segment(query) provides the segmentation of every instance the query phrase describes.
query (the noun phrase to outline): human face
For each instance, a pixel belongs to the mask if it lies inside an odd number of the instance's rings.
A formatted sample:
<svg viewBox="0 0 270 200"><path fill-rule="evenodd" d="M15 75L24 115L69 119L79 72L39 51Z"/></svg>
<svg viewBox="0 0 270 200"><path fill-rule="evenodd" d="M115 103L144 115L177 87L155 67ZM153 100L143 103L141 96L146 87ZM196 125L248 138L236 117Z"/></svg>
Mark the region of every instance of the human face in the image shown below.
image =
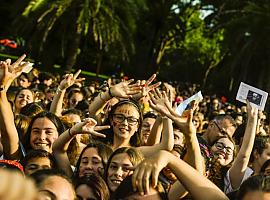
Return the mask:
<svg viewBox="0 0 270 200"><path fill-rule="evenodd" d="M243 122L243 117L240 115L238 115L235 120L236 123L239 127Z"/></svg>
<svg viewBox="0 0 270 200"><path fill-rule="evenodd" d="M148 138L150 134L150 132L155 122L155 118L145 118L142 123L141 131L140 136L140 138L143 146L144 145L147 143Z"/></svg>
<svg viewBox="0 0 270 200"><path fill-rule="evenodd" d="M257 154L259 153L255 152L255 161L253 162L256 162L258 166L259 170L260 169L266 160L270 159L270 145L268 145L270 144L266 145L266 147L263 151L262 154Z"/></svg>
<svg viewBox="0 0 270 200"><path fill-rule="evenodd" d="M184 136L182 132L178 129L173 129L174 139L174 144L178 144L182 146L184 146Z"/></svg>
<svg viewBox="0 0 270 200"><path fill-rule="evenodd" d="M22 75L22 76L19 77L19 83L18 81L19 85L20 86L24 88L28 88L31 84L31 82L29 82L29 81L26 77Z"/></svg>
<svg viewBox="0 0 270 200"><path fill-rule="evenodd" d="M17 96L15 100L15 107L17 111L20 111L21 108L28 104L33 102L33 93L31 91L27 89L24 89L20 91Z"/></svg>
<svg viewBox="0 0 270 200"><path fill-rule="evenodd" d="M37 118L34 122L32 126L30 138L30 144L33 149L42 149L51 153L52 151L52 145L54 141L58 138L58 132L56 127L52 121L45 117L41 118Z"/></svg>
<svg viewBox="0 0 270 200"><path fill-rule="evenodd" d="M51 163L49 159L50 158L44 157L36 157L38 158L34 158L30 159L25 167L25 174L30 175L39 170L44 169L51 169L52 165L51 167Z"/></svg>
<svg viewBox="0 0 270 200"><path fill-rule="evenodd" d="M129 104L125 104L116 108L116 109L111 120L111 121L113 128L114 136L119 139L122 140L127 140L129 141L130 139L138 129L139 125L139 113L135 107ZM120 121L118 116L119 116L131 119L133 121L137 120L138 121L131 124L130 123L128 119L124 119L121 123Z"/></svg>
<svg viewBox="0 0 270 200"><path fill-rule="evenodd" d="M75 192L72 186L68 181L61 177L57 176L51 176L44 180L39 189L38 198L38 200L56 199L57 200L74 200L75 198Z"/></svg>
<svg viewBox="0 0 270 200"><path fill-rule="evenodd" d="M232 137L234 133L236 128L234 127L228 119L224 119L219 121L215 120L212 120L208 129L206 130L209 131L208 137L209 135L209 141L208 141L210 145L213 145L214 141L218 140L220 138L225 136L229 136Z"/></svg>
<svg viewBox="0 0 270 200"><path fill-rule="evenodd" d="M79 169L79 177L81 177L89 175L94 173L97 174L103 173L104 167L102 163L102 158L100 157L96 148L90 147L91 148L87 148L83 153L83 154L81 158Z"/></svg>
<svg viewBox="0 0 270 200"><path fill-rule="evenodd" d="M211 149L214 155L217 159L218 162L223 166L225 166L232 162L233 158L234 145L233 144L228 138L220 138L212 147Z"/></svg>
<svg viewBox="0 0 270 200"><path fill-rule="evenodd" d="M76 93L78 92L74 93L71 97L69 101L69 106L70 108L74 108L78 103L79 102L83 100L83 95L80 93Z"/></svg>
<svg viewBox="0 0 270 200"><path fill-rule="evenodd" d="M83 185L79 185L76 189L76 192L77 200L98 200L98 199L94 194L91 188L85 184L81 184Z"/></svg>
<svg viewBox="0 0 270 200"><path fill-rule="evenodd" d="M110 165L109 163L107 182L109 189L113 192L116 190L121 183L127 176L131 174L131 171L126 168L131 167L133 166L127 153L122 153L115 155L112 159Z"/></svg>
<svg viewBox="0 0 270 200"><path fill-rule="evenodd" d="M251 191L247 193L246 193L244 197L243 196L242 200L270 200L270 193L263 192L259 191Z"/></svg>

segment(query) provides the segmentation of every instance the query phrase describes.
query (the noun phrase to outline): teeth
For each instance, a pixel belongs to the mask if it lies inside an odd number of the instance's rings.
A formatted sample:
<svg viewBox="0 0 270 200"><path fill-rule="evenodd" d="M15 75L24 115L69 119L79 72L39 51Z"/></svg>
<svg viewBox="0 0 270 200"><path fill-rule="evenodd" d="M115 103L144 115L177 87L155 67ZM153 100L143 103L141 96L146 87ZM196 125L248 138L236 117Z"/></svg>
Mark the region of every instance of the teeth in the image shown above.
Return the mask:
<svg viewBox="0 0 270 200"><path fill-rule="evenodd" d="M122 182L118 180L112 180L112 182L116 184L120 184Z"/></svg>
<svg viewBox="0 0 270 200"><path fill-rule="evenodd" d="M36 144L36 146L44 147L48 145L46 144L38 143L40 144Z"/></svg>

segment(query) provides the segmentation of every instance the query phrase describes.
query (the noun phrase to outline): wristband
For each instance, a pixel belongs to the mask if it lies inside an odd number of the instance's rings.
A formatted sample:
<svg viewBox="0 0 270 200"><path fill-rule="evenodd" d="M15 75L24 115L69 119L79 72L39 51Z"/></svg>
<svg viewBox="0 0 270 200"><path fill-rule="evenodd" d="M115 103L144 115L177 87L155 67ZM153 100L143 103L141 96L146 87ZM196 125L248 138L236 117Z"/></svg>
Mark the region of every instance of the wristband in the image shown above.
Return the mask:
<svg viewBox="0 0 270 200"><path fill-rule="evenodd" d="M113 96L111 92L111 88L109 88L108 92L110 97L113 98Z"/></svg>
<svg viewBox="0 0 270 200"><path fill-rule="evenodd" d="M71 128L69 128L68 131L69 136L72 137L74 136L71 134Z"/></svg>

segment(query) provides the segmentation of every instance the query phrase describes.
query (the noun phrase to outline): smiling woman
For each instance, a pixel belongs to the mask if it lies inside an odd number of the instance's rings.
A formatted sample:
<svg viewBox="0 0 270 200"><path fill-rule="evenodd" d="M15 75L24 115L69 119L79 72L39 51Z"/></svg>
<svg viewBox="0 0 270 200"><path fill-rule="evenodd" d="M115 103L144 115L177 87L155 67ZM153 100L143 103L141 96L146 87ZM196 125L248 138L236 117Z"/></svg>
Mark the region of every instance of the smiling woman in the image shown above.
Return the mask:
<svg viewBox="0 0 270 200"><path fill-rule="evenodd" d="M51 153L52 151L52 145L54 142L63 131L64 133L64 126L61 121L57 116L52 113L45 111L43 111L34 117L31 121L29 125L28 130L25 137L24 148L25 146L26 150L33 149L42 149Z"/></svg>
<svg viewBox="0 0 270 200"><path fill-rule="evenodd" d="M108 161L107 168L106 168L104 176L110 191L113 192L115 191L124 179L128 176L132 174L132 172L129 168L135 166L138 164L143 160L143 156L134 148L124 147L116 150L110 157Z"/></svg>

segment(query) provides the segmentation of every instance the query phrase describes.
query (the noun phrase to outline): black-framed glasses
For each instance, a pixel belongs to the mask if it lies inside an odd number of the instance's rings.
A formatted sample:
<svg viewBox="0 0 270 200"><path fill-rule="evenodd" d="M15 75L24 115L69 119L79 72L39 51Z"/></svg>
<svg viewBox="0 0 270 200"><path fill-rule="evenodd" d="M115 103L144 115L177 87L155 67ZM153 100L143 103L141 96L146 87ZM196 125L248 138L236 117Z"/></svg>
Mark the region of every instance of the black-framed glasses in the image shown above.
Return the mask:
<svg viewBox="0 0 270 200"><path fill-rule="evenodd" d="M212 121L223 135L225 135L229 136L229 133L226 131L221 127L220 127L219 123L215 120L212 120Z"/></svg>
<svg viewBox="0 0 270 200"><path fill-rule="evenodd" d="M216 141L215 146L218 150L221 150L226 149L226 154L229 155L233 155L233 151L234 152L232 148L230 147L226 147L223 143L219 142L217 142Z"/></svg>
<svg viewBox="0 0 270 200"><path fill-rule="evenodd" d="M136 125L139 121L140 120L134 117L127 117L122 114L113 114L113 120L118 123L121 123L125 120L127 120L128 124L131 125Z"/></svg>

